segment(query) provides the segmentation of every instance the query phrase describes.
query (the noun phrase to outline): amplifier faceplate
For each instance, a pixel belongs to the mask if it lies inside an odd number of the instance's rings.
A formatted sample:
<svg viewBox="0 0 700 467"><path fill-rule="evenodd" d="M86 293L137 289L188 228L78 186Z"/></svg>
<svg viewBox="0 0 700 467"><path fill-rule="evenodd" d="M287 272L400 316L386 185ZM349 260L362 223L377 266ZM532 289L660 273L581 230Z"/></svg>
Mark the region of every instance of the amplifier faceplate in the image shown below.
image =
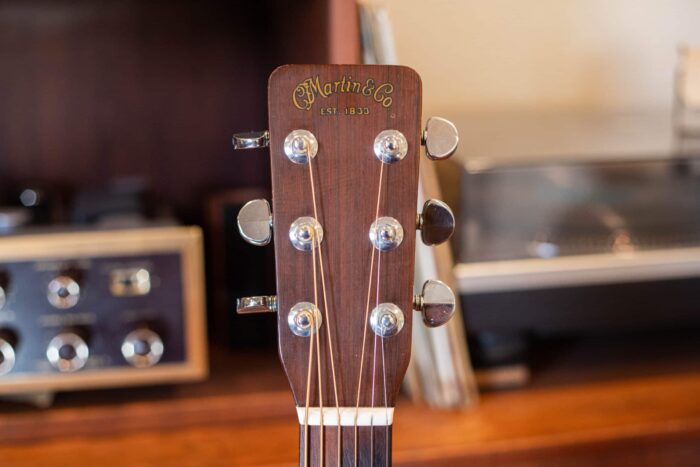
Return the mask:
<svg viewBox="0 0 700 467"><path fill-rule="evenodd" d="M30 392L168 382L200 379L206 375L206 347L202 276L201 233L198 228L180 227L155 228L13 236L0 238L0 281L6 296L0 312L0 338L12 346L15 364L0 377L0 393Z"/></svg>

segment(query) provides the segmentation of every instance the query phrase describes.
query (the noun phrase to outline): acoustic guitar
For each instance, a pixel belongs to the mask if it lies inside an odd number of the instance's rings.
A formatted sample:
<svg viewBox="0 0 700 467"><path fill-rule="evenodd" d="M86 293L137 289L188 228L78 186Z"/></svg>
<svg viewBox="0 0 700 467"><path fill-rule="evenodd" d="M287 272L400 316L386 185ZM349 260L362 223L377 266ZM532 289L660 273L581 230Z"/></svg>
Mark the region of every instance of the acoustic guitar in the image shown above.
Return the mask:
<svg viewBox="0 0 700 467"><path fill-rule="evenodd" d="M417 215L420 146L431 161L447 158L455 151L459 137L453 124L441 118L428 118L425 129L421 129L421 79L413 69L400 66L342 65L288 65L277 68L268 79L269 130L233 135L234 149L269 147L272 179L272 209L266 200L252 200L239 211L238 226L243 238L256 246L275 242L277 296L244 297L238 301L238 313L277 312L279 354L295 400L300 428L300 465L384 466L391 464L391 430L396 398L410 358L413 310L420 312L427 326L443 325L453 314L455 298L451 289L438 280L427 280L418 296L413 291L416 232L420 231L422 241L431 246L448 240L454 228L454 217L446 203L429 199Z"/></svg>

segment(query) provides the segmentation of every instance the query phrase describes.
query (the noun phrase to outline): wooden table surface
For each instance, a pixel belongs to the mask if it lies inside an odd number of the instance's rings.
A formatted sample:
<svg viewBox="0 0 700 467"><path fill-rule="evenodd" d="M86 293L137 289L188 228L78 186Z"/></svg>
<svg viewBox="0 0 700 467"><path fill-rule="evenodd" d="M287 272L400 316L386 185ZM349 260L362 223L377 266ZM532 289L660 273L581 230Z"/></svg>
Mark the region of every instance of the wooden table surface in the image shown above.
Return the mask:
<svg viewBox="0 0 700 467"><path fill-rule="evenodd" d="M461 412L439 412L401 400L396 413L394 433L394 459L396 465L606 465L691 466L700 463L700 364L695 357L687 366L665 365L666 371L602 373L581 382L568 378L513 391L486 393L477 407ZM151 465L166 466L189 465L292 465L296 462L298 428L289 393L273 358L246 359L249 370L216 377L209 383L172 388L156 388L76 393L59 398L54 408L47 410L18 409L14 406L0 406L0 466L68 465L72 466Z"/></svg>

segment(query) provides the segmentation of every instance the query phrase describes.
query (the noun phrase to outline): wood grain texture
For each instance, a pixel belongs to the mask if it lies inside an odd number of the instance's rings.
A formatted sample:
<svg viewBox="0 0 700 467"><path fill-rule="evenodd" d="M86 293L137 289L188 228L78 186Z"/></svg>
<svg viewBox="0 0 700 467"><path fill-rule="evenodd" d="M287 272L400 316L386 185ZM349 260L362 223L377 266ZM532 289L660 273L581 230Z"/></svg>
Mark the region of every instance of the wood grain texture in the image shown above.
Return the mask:
<svg viewBox="0 0 700 467"><path fill-rule="evenodd" d="M308 451L308 465L313 466L355 466L372 466L383 467L392 465L392 426L372 427L357 427L357 444L355 444L355 427L341 427L340 432L337 427L325 427L323 435L323 446L321 439L320 427L308 427L309 438ZM304 442L306 430L300 425L299 430L299 441L300 465L304 465L303 458L305 446ZM337 440L339 434L341 438L340 449Z"/></svg>
<svg viewBox="0 0 700 467"><path fill-rule="evenodd" d="M437 412L399 400L394 433L394 465L558 466L563 465L619 466L695 466L700 455L700 407L697 396L700 392L700 374L695 369L687 372L608 380L592 383L529 389L505 393L486 393L478 407L464 412ZM3 412L0 418L0 427L6 428L0 441L0 457L4 466L145 465L295 465L297 458L298 424L292 415L280 412L291 402L283 399L283 394L262 391L270 382L250 368L249 378L240 379L239 383L254 385L254 373L259 391L253 394L239 393L192 399L185 406L176 401L110 403L108 411L89 406L65 415L63 428L50 439L31 438L32 431L50 425L63 409L23 414L24 424L18 425L13 419L17 416ZM275 417L252 417L253 413L264 414L266 405L278 411ZM26 434L23 442L3 436L9 432ZM232 380L228 382L229 391L241 387ZM268 362L265 374L274 370L273 362ZM169 411L155 410L165 405L173 405Z"/></svg>
<svg viewBox="0 0 700 467"><path fill-rule="evenodd" d="M421 84L419 76L410 68L394 66L320 65L290 65L278 68L270 77L268 89L275 250L277 279L279 353L297 405L348 407L393 406L410 358L417 191L420 148ZM312 252L297 251L289 240L289 226L299 217L314 215L309 164L293 164L284 153L284 139L296 128L311 131L318 140L318 154L312 161L318 217L324 232L315 290ZM296 336L288 328L287 317L290 308L299 302L316 303L325 319L313 357L310 381L308 385L310 339ZM367 234L376 214L379 193L379 216L392 216L405 228L403 242L394 250L376 254L372 261L373 247ZM383 340L376 337L369 327L367 316L377 303L395 303L404 312L405 326L398 335ZM373 152L374 140L380 132L389 129L401 131L408 141L408 155L398 163L382 165ZM356 457L362 466L376 458L386 462L385 450L390 446L390 432L383 432L368 446L364 436L355 443L354 432L352 440L341 447L344 457ZM310 445L306 452L302 431L300 456L311 456L311 465L323 465L320 453ZM325 274L328 308L323 307L321 266ZM374 276L369 307L367 300L370 274ZM338 446L332 445L328 454L331 458ZM318 378L316 364L320 359L321 374ZM332 358L335 366L335 379L332 373Z"/></svg>
<svg viewBox="0 0 700 467"><path fill-rule="evenodd" d="M410 352L416 209L420 135L421 84L418 75L411 69L393 66L304 65L279 67L269 81L270 153L272 170L274 233L277 273L277 292L279 307L279 351L298 406L305 405L309 339L294 336L288 328L287 313L294 304L301 301L314 302L312 263L312 253L295 250L288 239L288 229L294 220L302 216L314 216L309 184L309 166L290 163L283 151L284 138L294 129L307 129L315 134L319 142L319 150L313 164L320 221L324 229L322 248L328 293L330 321L322 325L329 326L333 342L340 406L355 406L361 358L372 247L368 237L369 228L374 219L381 163L373 153L374 138L385 129L401 130L409 142L408 154L402 161L384 167L380 216L390 216L399 220L404 228L404 240L397 249L381 254L380 292L379 301L396 303L403 311L407 323L397 336L386 339L385 352L388 406L392 406L408 363ZM393 86L391 107L385 107L371 97L356 93L333 93L326 98L318 96L310 110L300 110L293 105L292 97L298 84L317 77L320 83L335 82L343 78L362 83L372 80L377 88L384 82ZM364 359L360 406L371 406L374 335L369 329ZM335 405L326 331L321 329L323 402L326 407ZM375 406L384 405L380 360L376 365ZM345 115L345 108L367 107L370 115ZM311 406L319 406L315 373L311 387ZM336 107L338 115L321 115L321 108ZM381 358L379 345L377 361Z"/></svg>
<svg viewBox="0 0 700 467"><path fill-rule="evenodd" d="M266 123L266 78L278 64L293 62L324 62L329 59L328 36L329 6L327 0L230 2L107 0L98 3L79 0L41 1L8 0L0 3L0 101L2 105L0 112L0 200L7 189L28 181L70 191L77 187L95 187L117 177L139 177L187 221L200 222L204 197L216 188L269 186L269 165L265 152L232 154L230 136L233 131L263 129Z"/></svg>

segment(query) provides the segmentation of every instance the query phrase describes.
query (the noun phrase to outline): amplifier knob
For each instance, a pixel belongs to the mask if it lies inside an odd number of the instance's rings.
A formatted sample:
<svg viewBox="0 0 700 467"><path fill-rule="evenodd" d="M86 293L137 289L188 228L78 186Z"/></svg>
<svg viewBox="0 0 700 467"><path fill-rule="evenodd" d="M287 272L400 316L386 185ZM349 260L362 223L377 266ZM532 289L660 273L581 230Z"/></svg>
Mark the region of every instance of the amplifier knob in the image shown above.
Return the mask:
<svg viewBox="0 0 700 467"><path fill-rule="evenodd" d="M80 286L76 280L67 275L60 275L52 280L48 286L47 293L47 297L50 303L55 307L61 309L71 308L77 304L80 297Z"/></svg>
<svg viewBox="0 0 700 467"><path fill-rule="evenodd" d="M15 364L15 352L13 343L14 339L1 333L0 338L0 375L4 375L10 372L13 368Z"/></svg>
<svg viewBox="0 0 700 467"><path fill-rule="evenodd" d="M89 349L84 339L73 332L60 333L52 339L49 344L46 351L46 357L53 367L62 372L73 372L82 369L85 365L89 356Z"/></svg>
<svg viewBox="0 0 700 467"><path fill-rule="evenodd" d="M158 334L151 330L146 328L139 328L129 333L124 340L121 347L122 354L128 363L135 367L141 368L150 367L158 363L162 356L164 349L164 345L162 340Z"/></svg>

